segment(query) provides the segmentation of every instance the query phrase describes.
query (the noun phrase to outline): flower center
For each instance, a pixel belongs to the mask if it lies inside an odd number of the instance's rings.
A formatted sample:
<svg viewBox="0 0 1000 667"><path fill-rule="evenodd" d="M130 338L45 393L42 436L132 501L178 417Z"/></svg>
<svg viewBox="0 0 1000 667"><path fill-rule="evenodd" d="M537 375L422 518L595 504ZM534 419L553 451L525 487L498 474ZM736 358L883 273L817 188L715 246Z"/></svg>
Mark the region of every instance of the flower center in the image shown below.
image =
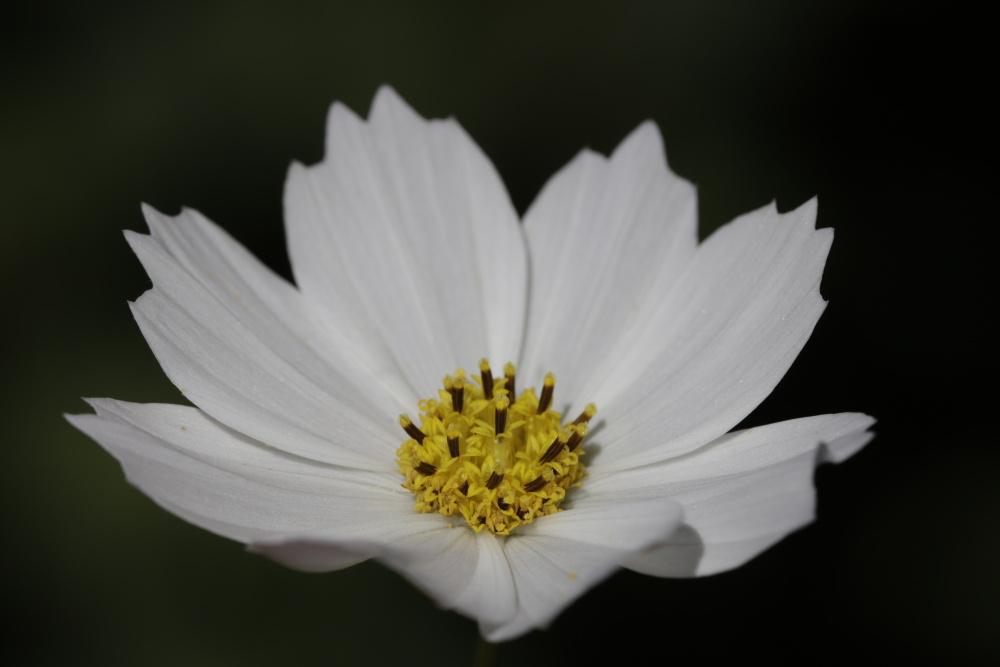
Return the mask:
<svg viewBox="0 0 1000 667"><path fill-rule="evenodd" d="M578 484L585 471L578 458L585 453L579 447L588 430L588 423L597 411L592 403L572 422L563 427L561 414L550 409L556 378L548 372L539 397L532 388L515 395L515 366L506 363L503 379L494 379L486 359L479 362L480 376L470 379L462 368L446 378L437 398L419 401L422 422L419 428L405 413L398 421L409 437L397 451L397 460L407 481L402 485L416 495L416 512L439 512L448 517L461 515L476 532L486 529L503 536L518 526L558 511L568 488Z"/></svg>

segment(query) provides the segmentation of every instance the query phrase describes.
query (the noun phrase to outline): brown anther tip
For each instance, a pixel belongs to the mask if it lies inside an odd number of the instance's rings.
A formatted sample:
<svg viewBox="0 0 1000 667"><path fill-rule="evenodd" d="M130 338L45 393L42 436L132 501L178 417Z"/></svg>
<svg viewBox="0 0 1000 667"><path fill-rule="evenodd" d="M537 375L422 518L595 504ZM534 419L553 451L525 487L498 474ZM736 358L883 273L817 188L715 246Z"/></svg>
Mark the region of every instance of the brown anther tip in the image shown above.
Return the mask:
<svg viewBox="0 0 1000 667"><path fill-rule="evenodd" d="M587 405L581 414L574 420L573 424L581 424L589 422L597 413L597 409L595 404L592 403Z"/></svg>
<svg viewBox="0 0 1000 667"><path fill-rule="evenodd" d="M542 415L551 405L555 382L555 376L550 372L545 375L541 396L539 402L537 413Z"/></svg>
<svg viewBox="0 0 1000 667"><path fill-rule="evenodd" d="M448 427L446 435L449 453L453 458L457 458L460 454L459 445L459 437L460 433L458 428L453 424Z"/></svg>
<svg viewBox="0 0 1000 667"><path fill-rule="evenodd" d="M437 467L429 463L423 461L413 469L421 475L428 476L432 475L437 471Z"/></svg>
<svg viewBox="0 0 1000 667"><path fill-rule="evenodd" d="M588 432L588 427L585 423L575 425L573 432L568 441L567 444L571 452L575 450L580 444L583 438Z"/></svg>
<svg viewBox="0 0 1000 667"><path fill-rule="evenodd" d="M452 407L455 412L462 413L464 405L464 386L465 382L462 376L454 379L450 387L446 384L447 387L452 399Z"/></svg>
<svg viewBox="0 0 1000 667"><path fill-rule="evenodd" d="M495 399L495 435L498 437L505 431L507 419L507 413L510 402L507 396L501 395Z"/></svg>
<svg viewBox="0 0 1000 667"><path fill-rule="evenodd" d="M494 471L489 478L486 483L486 489L492 490L496 488L501 482L504 476L503 472L498 474L498 473Z"/></svg>
<svg viewBox="0 0 1000 667"><path fill-rule="evenodd" d="M484 395L487 399L493 398L493 376L487 359L483 358L479 363L479 367L481 376Z"/></svg>
<svg viewBox="0 0 1000 667"><path fill-rule="evenodd" d="M548 463L554 460L566 445L567 445L568 439L563 437L565 434L561 434L555 438L552 443L547 449L539 460L542 463Z"/></svg>
<svg viewBox="0 0 1000 667"><path fill-rule="evenodd" d="M515 379L516 373L514 364L511 362L507 362L504 367L504 371L506 382L506 388L508 395L516 399Z"/></svg>
<svg viewBox="0 0 1000 667"><path fill-rule="evenodd" d="M533 493L539 491L545 487L548 482L543 476L539 476L539 477L532 481L524 485L524 490L529 493Z"/></svg>
<svg viewBox="0 0 1000 667"><path fill-rule="evenodd" d="M399 424L408 435L422 445L424 439L427 437L420 428L415 425L405 413L399 416Z"/></svg>

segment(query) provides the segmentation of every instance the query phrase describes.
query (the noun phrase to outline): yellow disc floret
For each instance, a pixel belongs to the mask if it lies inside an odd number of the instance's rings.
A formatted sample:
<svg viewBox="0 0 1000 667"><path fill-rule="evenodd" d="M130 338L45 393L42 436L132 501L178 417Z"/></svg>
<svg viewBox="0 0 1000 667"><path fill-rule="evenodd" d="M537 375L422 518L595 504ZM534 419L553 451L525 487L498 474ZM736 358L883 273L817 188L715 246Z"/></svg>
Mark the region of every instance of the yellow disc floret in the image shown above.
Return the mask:
<svg viewBox="0 0 1000 667"><path fill-rule="evenodd" d="M462 369L445 378L437 399L420 400L421 426L417 427L406 414L400 416L399 423L409 437L396 452L405 479L404 487L416 495L416 512L439 512L447 517L461 515L476 532L486 529L498 535L505 535L518 526L558 511L567 490L578 483L585 473L579 458L584 453L579 447L597 408L590 404L574 422L562 426L560 413L550 410L556 377L546 374L540 396L532 388L514 396L515 374L513 363L505 365L504 378L494 381L488 361L479 363L480 375L470 380Z"/></svg>

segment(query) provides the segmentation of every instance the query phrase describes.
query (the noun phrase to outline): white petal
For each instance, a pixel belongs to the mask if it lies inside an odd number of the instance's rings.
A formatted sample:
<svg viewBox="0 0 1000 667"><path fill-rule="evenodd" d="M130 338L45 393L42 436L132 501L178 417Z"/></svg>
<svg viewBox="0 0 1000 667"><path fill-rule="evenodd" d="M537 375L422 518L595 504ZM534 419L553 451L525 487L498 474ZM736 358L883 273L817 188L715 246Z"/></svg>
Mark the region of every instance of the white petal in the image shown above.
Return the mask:
<svg viewBox="0 0 1000 667"><path fill-rule="evenodd" d="M166 509L192 523L226 537L244 542L315 532L356 531L355 525L372 525L406 516L412 511L412 496L400 492L394 475L341 469L294 457L250 439L216 422L195 408L173 405L139 405L104 399L90 400L98 414L67 416L70 422L102 445L121 462L129 481ZM365 556L354 553L336 565L342 567Z"/></svg>
<svg viewBox="0 0 1000 667"><path fill-rule="evenodd" d="M485 530L475 535L479 546L477 566L469 585L456 602L456 608L482 623L498 625L510 621L517 611L517 598L510 567L502 547L502 541Z"/></svg>
<svg viewBox="0 0 1000 667"><path fill-rule="evenodd" d="M381 342L420 396L432 395L442 376L459 366L472 366L484 355L501 362L518 356L525 311L526 259L522 235L513 207L492 164L454 120L425 122L387 87L377 94L368 124L337 103L330 112L325 162L308 169L294 164L289 174L285 199L289 248L296 280L306 297L326 310L327 318L351 321L358 336Z"/></svg>
<svg viewBox="0 0 1000 667"><path fill-rule="evenodd" d="M833 231L814 229L816 203L814 199L796 210L780 216L772 205L737 219L707 239L672 288L651 306L639 329L630 333L608 356L607 375L598 374L588 383L581 397L597 402L605 427L591 441L600 446L600 464L626 468L662 460L695 449L731 429L770 393L804 345L826 305L818 290Z"/></svg>
<svg viewBox="0 0 1000 667"><path fill-rule="evenodd" d="M218 420L251 437L297 455L339 465L386 471L395 469L393 453L400 439L393 419L403 406L384 389L392 384L391 379L369 382L369 377L350 362L340 363L333 351L317 352L317 348L334 345L337 339L326 339L321 329L311 328L294 289L276 293L231 290L240 288L238 282L225 291L200 278L212 269L204 267L192 273L161 243L149 236L128 234L129 240L155 285L132 306L135 317L164 371L192 402Z"/></svg>
<svg viewBox="0 0 1000 667"><path fill-rule="evenodd" d="M411 541L438 540L443 550L448 540L444 533L440 515L430 514L417 514L413 512L412 496L407 495L409 502L403 510L382 515L370 522L361 522L348 526L341 526L282 536L261 538L249 543L249 551L265 555L291 568L312 572L323 572L339 568L350 559L358 560L358 555L363 555L365 559L378 555L386 550L386 546L400 543L404 545Z"/></svg>
<svg viewBox="0 0 1000 667"><path fill-rule="evenodd" d="M517 595L517 616L502 625L480 622L481 633L490 641L502 641L514 638L532 629L546 626L560 611L619 567L635 552L667 539L681 523L681 510L677 504L663 499L583 506L545 517L519 529L504 541L504 550L514 578Z"/></svg>
<svg viewBox="0 0 1000 667"><path fill-rule="evenodd" d="M666 497L683 504L685 528L666 543L632 559L627 567L650 575L679 577L710 574L737 567L796 529L813 520L815 499L813 471L818 462L843 460L866 444L874 435L867 430L875 420L863 414L845 413L793 420L724 435L708 445L682 457L626 471L608 471L599 466L590 467L587 483L577 491L578 502L609 503Z"/></svg>
<svg viewBox="0 0 1000 667"><path fill-rule="evenodd" d="M578 399L577 410L590 399L581 393L583 382L592 376L621 334L629 330L638 316L669 289L693 254L697 245L696 200L693 186L668 170L660 134L653 123L644 123L624 140L609 159L585 150L550 180L524 218L531 263L531 289L523 368L528 387L550 370L558 375L557 396Z"/></svg>
<svg viewBox="0 0 1000 667"><path fill-rule="evenodd" d="M259 542L252 545L251 550L268 555L287 565L300 569L320 571L329 569L346 554L365 553L397 570L436 601L443 608L457 611L473 618L497 624L509 621L515 613L515 592L509 568L498 539L486 531L478 534L468 528L464 521L452 522L438 514L415 514L411 510L409 514L377 526L378 532L356 537L343 533L284 540Z"/></svg>
<svg viewBox="0 0 1000 667"><path fill-rule="evenodd" d="M176 217L167 216L144 204L143 211L153 239L218 301L220 306L230 311L269 347L282 350L283 355L297 368L315 370L318 376L330 378L330 382L342 382L341 373L360 380L355 389L368 397L372 406L393 402L401 406L410 406L415 398L386 355L379 356L365 341L353 340L342 331L324 326L296 288L274 273L224 231L197 211L185 209Z"/></svg>

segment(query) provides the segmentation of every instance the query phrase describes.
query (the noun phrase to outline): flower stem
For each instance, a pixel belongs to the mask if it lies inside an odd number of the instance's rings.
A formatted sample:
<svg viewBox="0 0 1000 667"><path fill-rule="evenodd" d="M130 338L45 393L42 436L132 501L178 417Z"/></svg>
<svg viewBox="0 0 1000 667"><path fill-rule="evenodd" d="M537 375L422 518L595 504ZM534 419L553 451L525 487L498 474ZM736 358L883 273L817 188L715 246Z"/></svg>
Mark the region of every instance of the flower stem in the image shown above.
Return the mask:
<svg viewBox="0 0 1000 667"><path fill-rule="evenodd" d="M490 642L484 639L477 629L477 646L473 665L476 667L494 667L497 663L499 651L499 644Z"/></svg>

